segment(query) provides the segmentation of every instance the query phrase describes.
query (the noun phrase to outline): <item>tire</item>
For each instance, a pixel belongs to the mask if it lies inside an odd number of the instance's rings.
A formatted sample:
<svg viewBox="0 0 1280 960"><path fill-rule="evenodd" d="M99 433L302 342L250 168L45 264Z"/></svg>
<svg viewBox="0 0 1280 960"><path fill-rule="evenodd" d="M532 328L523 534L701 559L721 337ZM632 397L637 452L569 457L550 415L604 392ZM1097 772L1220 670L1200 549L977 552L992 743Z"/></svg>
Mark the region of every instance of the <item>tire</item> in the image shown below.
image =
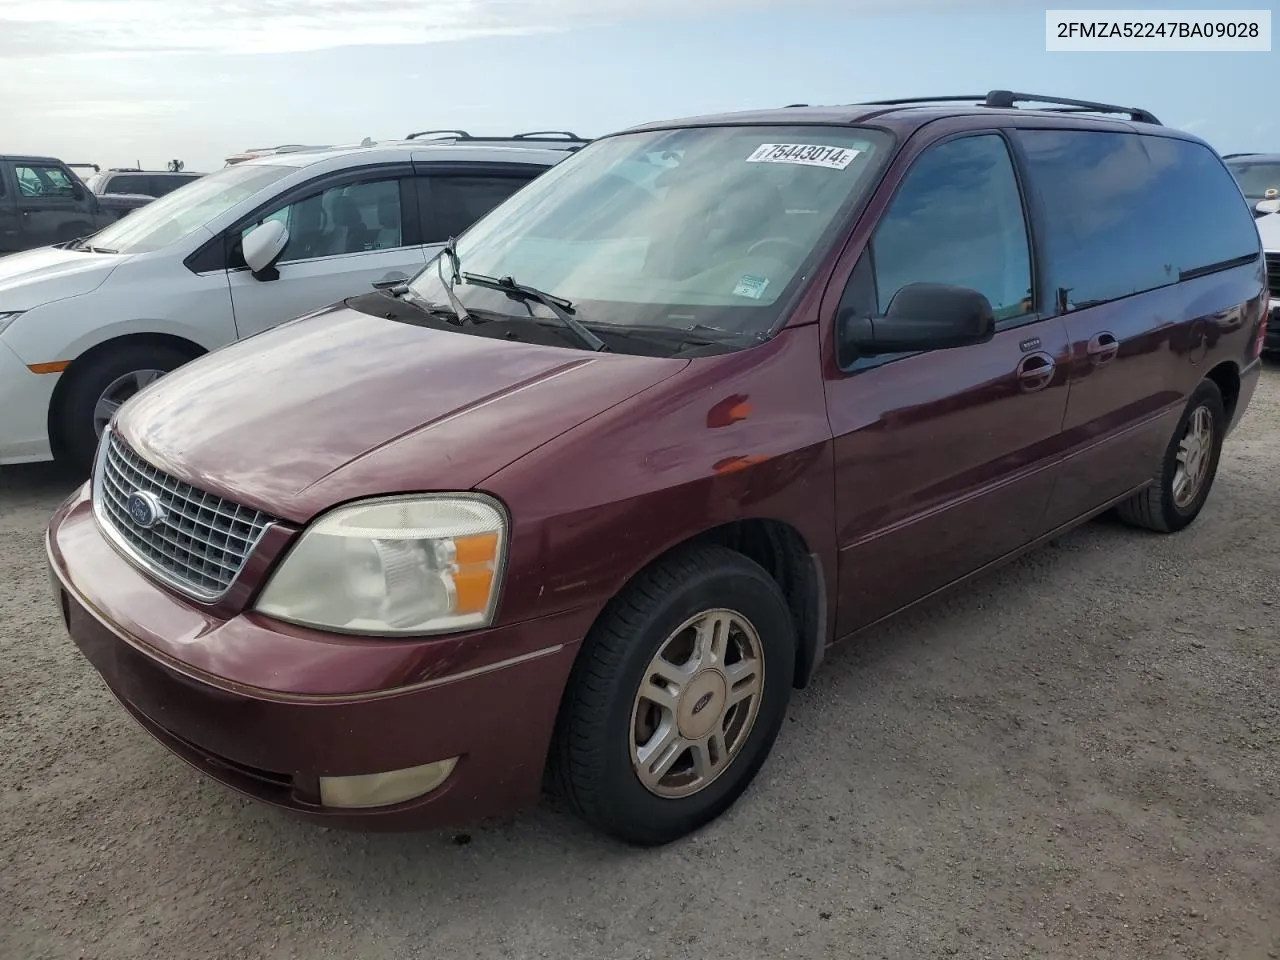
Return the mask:
<svg viewBox="0 0 1280 960"><path fill-rule="evenodd" d="M1182 530L1195 520L1207 499L1215 478L1227 425L1225 408L1220 390L1213 381L1203 380L1194 391L1165 451L1155 483L1116 507L1116 513L1124 521L1134 526L1162 533L1172 533ZM1205 422L1205 417L1212 432L1206 449L1201 455L1207 458L1194 495L1180 499L1175 488L1180 474L1180 454L1183 442L1190 435L1193 422Z"/></svg>
<svg viewBox="0 0 1280 960"><path fill-rule="evenodd" d="M160 345L139 345L112 350L92 358L81 367L73 367L68 373L71 378L59 403L55 419L56 445L59 459L85 474L91 470L99 435L95 422L95 412L109 387L117 385L123 401L131 395L128 383L119 383L124 378L147 371L170 372L188 361L190 357L177 349Z"/></svg>
<svg viewBox="0 0 1280 960"><path fill-rule="evenodd" d="M757 564L728 548L707 546L684 550L643 571L607 607L587 637L575 663L557 723L551 758L551 782L581 818L613 838L638 846L656 846L676 840L719 816L737 800L763 765L784 719L794 677L796 640L793 620L777 583ZM718 621L730 652L710 667L681 674L690 679L670 710L638 699L642 680L657 678L653 670L656 654L690 644L697 628L677 629L696 617ZM658 713L681 738L648 765L660 768L661 757L686 748L659 783L650 771L651 787L640 779L640 738L653 745L664 736ZM723 709L731 698L749 688L752 681L744 678L754 663L760 672L760 687L752 698ZM710 771L712 758L721 758L719 770L705 777L693 760L706 757L701 769ZM759 655L758 663L742 653L754 643ZM710 724L712 729L700 739L697 730Z"/></svg>

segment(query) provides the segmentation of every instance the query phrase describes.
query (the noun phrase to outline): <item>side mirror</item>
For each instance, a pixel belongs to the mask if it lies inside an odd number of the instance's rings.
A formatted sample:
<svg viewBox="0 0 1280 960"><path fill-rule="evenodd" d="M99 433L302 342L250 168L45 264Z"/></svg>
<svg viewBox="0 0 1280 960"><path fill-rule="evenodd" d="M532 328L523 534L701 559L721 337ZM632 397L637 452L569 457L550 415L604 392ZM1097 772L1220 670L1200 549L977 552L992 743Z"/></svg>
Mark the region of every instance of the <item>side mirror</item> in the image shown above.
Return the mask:
<svg viewBox="0 0 1280 960"><path fill-rule="evenodd" d="M984 295L970 288L934 283L912 283L900 289L894 297L884 317L862 317L853 309L843 311L838 319L845 344L862 356L913 352L959 347L988 342L995 334L995 321L992 306Z"/></svg>
<svg viewBox="0 0 1280 960"><path fill-rule="evenodd" d="M1280 213L1280 198L1262 200L1256 204L1255 209L1256 213L1260 215L1264 215Z"/></svg>
<svg viewBox="0 0 1280 960"><path fill-rule="evenodd" d="M243 237L242 250L245 262L258 280L271 280L278 278L278 272L274 268L276 262L282 254L288 242L289 237L287 229L284 224L277 220L271 220L260 224Z"/></svg>

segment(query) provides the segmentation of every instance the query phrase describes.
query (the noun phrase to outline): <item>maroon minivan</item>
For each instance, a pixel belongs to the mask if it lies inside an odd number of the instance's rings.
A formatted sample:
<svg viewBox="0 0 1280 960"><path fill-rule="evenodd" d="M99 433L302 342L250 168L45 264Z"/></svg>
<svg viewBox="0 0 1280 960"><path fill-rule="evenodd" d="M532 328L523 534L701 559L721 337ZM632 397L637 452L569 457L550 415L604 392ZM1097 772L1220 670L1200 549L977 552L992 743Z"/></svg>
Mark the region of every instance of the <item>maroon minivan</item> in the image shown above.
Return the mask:
<svg viewBox="0 0 1280 960"><path fill-rule="evenodd" d="M1258 377L1266 292L1259 235L1242 192L1214 151L1141 110L996 91L986 97L781 109L648 125L597 140L515 194L400 289L374 290L221 350L168 376L126 404L101 442L93 478L53 516L46 541L57 596L71 636L132 717L180 758L234 789L323 823L376 830L454 824L507 813L535 799L546 775L592 825L633 844L669 842L726 811L765 763L793 689L809 681L829 644L1109 509L1145 529L1173 533L1198 516L1213 482L1224 437L1245 411Z"/></svg>

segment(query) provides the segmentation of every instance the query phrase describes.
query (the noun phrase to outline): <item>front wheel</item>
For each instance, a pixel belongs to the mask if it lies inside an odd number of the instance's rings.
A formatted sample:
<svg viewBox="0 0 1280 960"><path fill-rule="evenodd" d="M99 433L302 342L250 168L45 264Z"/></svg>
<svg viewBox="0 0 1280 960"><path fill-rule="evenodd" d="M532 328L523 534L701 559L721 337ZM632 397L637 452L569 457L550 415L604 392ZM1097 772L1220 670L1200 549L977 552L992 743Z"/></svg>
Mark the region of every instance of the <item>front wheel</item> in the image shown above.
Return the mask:
<svg viewBox="0 0 1280 960"><path fill-rule="evenodd" d="M144 345L113 350L90 359L83 367L69 371L71 378L58 410L57 429L61 457L80 470L89 472L100 436L120 406L138 392L190 359L174 348L157 345Z"/></svg>
<svg viewBox="0 0 1280 960"><path fill-rule="evenodd" d="M599 829L627 843L648 846L671 842L727 811L756 775L776 738L790 696L795 664L794 628L786 602L777 584L762 567L736 552L720 547L701 547L665 559L642 573L610 604L588 636L576 662L559 720L551 767L558 786L579 815Z"/></svg>
<svg viewBox="0 0 1280 960"><path fill-rule="evenodd" d="M1176 532L1188 526L1200 513L1213 485L1227 426L1227 419L1221 393L1215 382L1204 380L1194 391L1175 430L1162 460L1160 471L1153 484L1115 508L1119 517L1132 525L1164 533Z"/></svg>

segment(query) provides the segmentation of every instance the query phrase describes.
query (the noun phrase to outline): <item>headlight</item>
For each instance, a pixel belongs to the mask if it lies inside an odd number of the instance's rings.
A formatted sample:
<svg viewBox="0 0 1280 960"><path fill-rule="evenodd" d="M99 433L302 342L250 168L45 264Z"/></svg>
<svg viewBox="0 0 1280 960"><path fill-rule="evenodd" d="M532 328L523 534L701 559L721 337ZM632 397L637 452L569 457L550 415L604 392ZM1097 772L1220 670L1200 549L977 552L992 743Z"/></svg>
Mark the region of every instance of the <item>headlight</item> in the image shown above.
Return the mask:
<svg viewBox="0 0 1280 960"><path fill-rule="evenodd" d="M347 633L378 635L422 635L488 626L494 615L506 550L507 526L505 513L495 501L481 495L457 494L382 498L341 507L320 518L306 530L271 577L256 606L256 610L285 621Z"/></svg>
<svg viewBox="0 0 1280 960"><path fill-rule="evenodd" d="M25 311L16 311L14 312L0 312L0 335L12 324L12 322Z"/></svg>

